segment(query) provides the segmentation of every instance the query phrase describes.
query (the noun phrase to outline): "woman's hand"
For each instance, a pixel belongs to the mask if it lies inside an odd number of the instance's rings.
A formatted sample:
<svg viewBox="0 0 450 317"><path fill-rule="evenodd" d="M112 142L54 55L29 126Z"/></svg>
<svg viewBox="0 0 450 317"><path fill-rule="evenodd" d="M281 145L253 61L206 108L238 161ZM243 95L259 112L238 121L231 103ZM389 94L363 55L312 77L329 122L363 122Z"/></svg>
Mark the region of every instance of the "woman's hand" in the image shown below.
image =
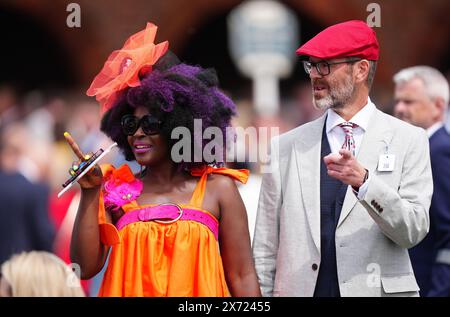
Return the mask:
<svg viewBox="0 0 450 317"><path fill-rule="evenodd" d="M100 168L97 164L93 167L91 167L89 172L88 172L82 177L78 181L82 189L88 189L97 187L101 185L102 180L103 176ZM83 154L76 142L74 140L68 132L64 132L64 136L66 140L72 149L75 154L80 160L73 162L71 169L69 171L71 175L75 173L78 168L80 168L80 164L87 161L92 155L92 153L88 154Z"/></svg>

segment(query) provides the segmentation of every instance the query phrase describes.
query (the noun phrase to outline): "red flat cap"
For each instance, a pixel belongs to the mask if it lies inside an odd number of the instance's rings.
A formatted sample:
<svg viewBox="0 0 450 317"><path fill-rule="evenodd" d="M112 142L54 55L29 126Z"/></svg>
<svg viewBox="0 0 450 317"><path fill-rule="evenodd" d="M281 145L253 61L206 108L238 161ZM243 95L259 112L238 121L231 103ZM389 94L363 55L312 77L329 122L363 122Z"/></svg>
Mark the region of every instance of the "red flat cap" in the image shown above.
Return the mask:
<svg viewBox="0 0 450 317"><path fill-rule="evenodd" d="M328 59L342 57L357 57L369 60L378 60L379 56L379 45L374 30L368 26L365 22L357 20L353 20L334 25L327 28L318 34L302 46L296 51L297 55L309 56L324 59Z"/></svg>

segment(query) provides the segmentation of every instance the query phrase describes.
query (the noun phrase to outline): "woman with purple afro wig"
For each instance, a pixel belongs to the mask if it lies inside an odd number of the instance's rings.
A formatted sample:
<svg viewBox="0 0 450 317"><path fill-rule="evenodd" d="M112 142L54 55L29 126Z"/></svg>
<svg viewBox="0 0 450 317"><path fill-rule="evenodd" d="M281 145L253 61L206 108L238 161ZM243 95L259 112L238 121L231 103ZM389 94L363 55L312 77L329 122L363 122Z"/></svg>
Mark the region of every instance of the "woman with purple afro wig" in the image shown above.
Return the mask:
<svg viewBox="0 0 450 317"><path fill-rule="evenodd" d="M221 154L218 161L212 162L207 160L203 155L198 156L202 160L194 160L195 148L202 154L206 144L210 146L214 140L202 139L203 132L210 127L218 128L222 133L222 137L226 137L231 126L231 117L236 114L236 107L232 100L218 89L218 79L216 73L213 69L203 69L198 66L192 66L180 63L175 55L168 51L153 67L152 72L141 80L141 86L127 89L121 96L117 104L104 115L101 126L101 130L117 143L123 152L126 159L130 161L136 159L127 140L127 136L122 133L121 118L127 114L132 114L135 109L140 106L146 107L152 115L161 122L160 133L170 149L178 140L171 137L172 131L178 127L185 127L189 130L192 142L188 159L178 162L181 168L189 170L194 167L209 164L220 166L224 159L224 148L219 148L214 158ZM200 120L202 129L201 134L194 137L194 119ZM217 148L227 143L223 138L213 147Z"/></svg>
<svg viewBox="0 0 450 317"><path fill-rule="evenodd" d="M146 29L130 37L122 50L113 52L100 73L94 80L87 95L95 95L104 113L100 129L117 143L128 161L134 160L142 166L141 173L134 175L127 163L117 168L109 164L96 166L78 181L81 188L81 199L72 235L71 250L72 261L80 265L82 279L88 279L97 274L105 264L110 249L109 258L98 296L221 296L261 296L252 256L246 211L234 180L246 183L248 170L234 170L223 167L222 143L218 142L213 160L195 157L195 149L209 147L211 140L204 141L195 131L195 120L201 120L202 133L208 128L215 128L226 137L231 118L236 113L235 104L219 89L216 71L182 63L168 49L168 43L153 44L157 27L149 23ZM171 136L177 128L189 133L188 146L181 149L182 160L173 159L172 149L179 141ZM72 169L73 173L86 158L70 136L65 136L80 160Z"/></svg>

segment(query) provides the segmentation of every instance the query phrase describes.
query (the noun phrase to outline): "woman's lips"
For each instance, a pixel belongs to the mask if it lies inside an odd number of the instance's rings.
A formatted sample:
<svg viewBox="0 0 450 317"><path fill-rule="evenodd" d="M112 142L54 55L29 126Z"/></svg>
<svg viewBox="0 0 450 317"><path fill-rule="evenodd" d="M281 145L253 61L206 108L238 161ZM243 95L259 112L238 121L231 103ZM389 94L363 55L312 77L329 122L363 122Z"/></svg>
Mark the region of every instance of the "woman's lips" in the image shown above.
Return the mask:
<svg viewBox="0 0 450 317"><path fill-rule="evenodd" d="M134 144L133 147L133 152L139 154L145 153L149 151L150 151L153 146L149 144Z"/></svg>

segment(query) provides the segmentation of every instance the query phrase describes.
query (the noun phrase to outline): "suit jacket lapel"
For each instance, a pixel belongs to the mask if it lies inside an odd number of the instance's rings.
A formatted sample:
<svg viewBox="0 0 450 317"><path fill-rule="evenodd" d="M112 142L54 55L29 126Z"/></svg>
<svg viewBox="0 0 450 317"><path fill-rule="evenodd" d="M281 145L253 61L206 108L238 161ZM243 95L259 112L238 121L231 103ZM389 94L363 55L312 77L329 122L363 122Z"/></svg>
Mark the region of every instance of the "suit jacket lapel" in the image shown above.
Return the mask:
<svg viewBox="0 0 450 317"><path fill-rule="evenodd" d="M294 144L298 175L301 183L301 195L306 211L307 218L315 246L320 253L320 178L321 142L322 132L327 114L325 114L315 121L311 122L309 127L305 131L303 135L299 135L298 139Z"/></svg>
<svg viewBox="0 0 450 317"><path fill-rule="evenodd" d="M393 131L385 122L382 117L383 113L377 109L376 109L373 115L373 118L366 131L363 138L360 149L356 157L359 163L367 169L369 170L369 175L375 173L378 163L379 155L383 153L385 146L390 144L393 135ZM351 186L348 186L345 199L342 208L339 220L337 227L339 227L354 207L358 201L357 197L353 192Z"/></svg>

